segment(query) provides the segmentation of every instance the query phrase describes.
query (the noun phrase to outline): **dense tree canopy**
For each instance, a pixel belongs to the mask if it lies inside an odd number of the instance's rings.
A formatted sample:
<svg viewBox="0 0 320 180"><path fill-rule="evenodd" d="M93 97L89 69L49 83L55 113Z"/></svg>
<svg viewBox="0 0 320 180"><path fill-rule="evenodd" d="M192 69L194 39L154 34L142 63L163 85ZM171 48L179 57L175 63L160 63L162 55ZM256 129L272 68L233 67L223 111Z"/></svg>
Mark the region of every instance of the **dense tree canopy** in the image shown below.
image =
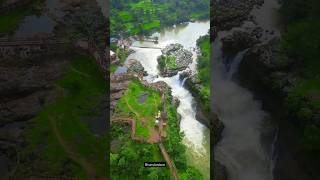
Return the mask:
<svg viewBox="0 0 320 180"><path fill-rule="evenodd" d="M300 141L301 149L309 160L306 168L308 169L313 166L316 167L320 159L320 125L317 117L320 110L320 101L315 96L320 94L320 59L319 61L320 53L320 24L319 20L320 14L320 0L307 0L303 1L299 0L282 0L282 6L281 11L285 25L285 30L283 34L282 44L283 50L288 57L294 60L294 71L299 77L299 82L289 94L287 98L287 102L289 114L295 121L301 131ZM309 95L313 93L313 97Z"/></svg>
<svg viewBox="0 0 320 180"><path fill-rule="evenodd" d="M146 34L165 26L176 24L192 20L205 19L209 19L210 0L195 0L191 1L185 0L120 0L111 0L111 11L110 15L111 31L111 36L114 37L121 35L127 35Z"/></svg>

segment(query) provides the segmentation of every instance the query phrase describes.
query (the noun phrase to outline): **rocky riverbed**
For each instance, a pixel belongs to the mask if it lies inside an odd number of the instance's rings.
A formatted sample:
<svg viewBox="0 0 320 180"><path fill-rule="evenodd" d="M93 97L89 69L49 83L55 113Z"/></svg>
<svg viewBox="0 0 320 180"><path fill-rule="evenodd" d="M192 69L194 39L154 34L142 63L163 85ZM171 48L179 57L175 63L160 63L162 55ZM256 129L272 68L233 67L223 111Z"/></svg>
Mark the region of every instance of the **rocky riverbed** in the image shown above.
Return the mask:
<svg viewBox="0 0 320 180"><path fill-rule="evenodd" d="M171 44L162 49L162 55L158 57L158 61L160 73L163 77L170 77L175 75L180 71L185 70L192 61L192 53L189 51L185 50L181 44Z"/></svg>

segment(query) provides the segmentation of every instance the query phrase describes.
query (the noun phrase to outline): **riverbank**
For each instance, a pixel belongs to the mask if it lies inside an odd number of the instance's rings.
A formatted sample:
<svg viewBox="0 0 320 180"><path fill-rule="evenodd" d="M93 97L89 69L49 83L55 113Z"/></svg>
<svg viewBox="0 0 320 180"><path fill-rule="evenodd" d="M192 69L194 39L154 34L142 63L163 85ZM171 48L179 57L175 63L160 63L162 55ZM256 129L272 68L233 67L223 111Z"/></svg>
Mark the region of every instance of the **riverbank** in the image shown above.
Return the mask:
<svg viewBox="0 0 320 180"><path fill-rule="evenodd" d="M175 33L170 30L164 29L161 35L156 33L153 37L159 37L157 44L146 42L133 42L131 47L134 51L127 59L128 62L124 63L126 68L125 72L119 72L115 71L114 75L118 75L130 72L134 72L128 66L132 62L136 61L140 62L143 68L136 66L136 70L140 69L147 73L138 73L146 76L140 79L144 79L144 83L163 82L164 80L171 90L169 97L172 97L167 106L171 107L165 111L167 115L168 119L167 136L164 140L164 145L178 170L180 178L192 177L198 179L208 178L209 172L209 157L207 157L209 151L204 152L202 148L203 144L201 143L208 143L209 141L205 141L203 135L202 128L191 114L195 114L194 110L191 105L192 101L191 95L182 85L182 80L179 79L179 75L175 73L174 77L160 77L158 66L158 57L162 54L161 50L170 49L166 45L177 43L183 45L183 49L177 50L181 56L178 63L182 63L184 69L188 67L184 63L188 64L192 62L183 62L184 53L190 54L188 51L195 53L193 49L196 47L196 41L198 36L206 34L208 28L207 23L201 22L196 22L189 25L178 25L173 28L179 29L179 33ZM191 30L198 27L206 28L196 34L194 38L191 39L184 35ZM169 61L165 60L165 66L169 65L169 67L174 69L179 66L170 59ZM195 129L191 130L188 123L192 123L202 129ZM177 53L174 49L170 50L169 56L173 55ZM193 145L194 141L193 136L195 134L196 138L200 140ZM182 132L186 132L186 137L182 137ZM197 167L203 167L206 166L205 172L204 170ZM198 169L202 171L200 176ZM205 153L200 156L198 153ZM120 99L124 96L119 95ZM193 59L191 66L195 59ZM117 97L113 95L112 97Z"/></svg>

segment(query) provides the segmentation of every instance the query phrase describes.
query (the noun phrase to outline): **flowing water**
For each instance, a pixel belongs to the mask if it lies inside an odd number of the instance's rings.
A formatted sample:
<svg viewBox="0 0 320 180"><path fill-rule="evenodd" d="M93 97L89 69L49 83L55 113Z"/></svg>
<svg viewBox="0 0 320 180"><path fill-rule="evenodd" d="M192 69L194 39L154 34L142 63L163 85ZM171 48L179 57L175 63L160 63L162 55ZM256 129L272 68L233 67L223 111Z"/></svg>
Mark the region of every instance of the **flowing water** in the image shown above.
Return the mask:
<svg viewBox="0 0 320 180"><path fill-rule="evenodd" d="M141 63L149 75L145 79L150 82L165 81L172 89L172 95L180 100L180 104L177 110L181 116L180 129L185 135L183 142L187 147L188 163L200 170L204 177L204 179L210 179L210 147L209 130L196 119L195 103L194 98L188 90L183 87L183 80L180 81L179 74L172 77L160 77L157 65L157 57L161 55L161 49L154 49L131 47L135 52L128 57L128 59L135 59L141 62ZM207 34L210 27L209 21L203 22L191 22L187 24L179 25L164 30L152 35L159 37L159 43L155 44L150 42L134 42L132 46L141 46L160 47L162 48L171 43L179 43L183 45L185 49L190 50L193 54L193 63L188 67L195 72L196 62L196 54L195 50L196 46L196 40L201 36Z"/></svg>
<svg viewBox="0 0 320 180"><path fill-rule="evenodd" d="M268 114L262 110L261 103L255 99L252 93L246 89L242 87L232 79L233 75L237 72L238 66L247 50L239 52L233 59L230 64L225 64L221 50L222 44L221 39L236 30L243 30L247 27L261 26L267 32L272 32L272 35L268 34L262 37L264 43L268 42L272 37L280 35L275 22L275 10L280 6L273 0L266 0L261 9L254 9L251 14L255 17L255 23L249 22L245 22L242 27L235 28L227 32L219 32L215 41L212 45L211 51L213 55L212 72L213 97L212 101L214 109L218 116L225 126L221 140L217 145L215 149L215 159L226 166L229 180L273 180L274 155L273 157L274 148L273 144L276 138L267 145L263 143L263 138L267 122Z"/></svg>
<svg viewBox="0 0 320 180"><path fill-rule="evenodd" d="M244 55L245 51L241 51L235 58L228 71L222 63L222 59L220 55L215 56L217 60L213 64L213 99L218 116L225 126L222 136L222 140L217 144L215 151L215 158L220 162L226 166L228 174L230 180L272 180L271 165L271 159L265 151L261 142L261 130L263 122L267 114L263 111L259 102L255 100L252 94L247 90L241 87L232 80L232 76L236 71L237 65ZM217 43L213 45L217 47ZM218 52L219 51L215 51L211 53Z"/></svg>

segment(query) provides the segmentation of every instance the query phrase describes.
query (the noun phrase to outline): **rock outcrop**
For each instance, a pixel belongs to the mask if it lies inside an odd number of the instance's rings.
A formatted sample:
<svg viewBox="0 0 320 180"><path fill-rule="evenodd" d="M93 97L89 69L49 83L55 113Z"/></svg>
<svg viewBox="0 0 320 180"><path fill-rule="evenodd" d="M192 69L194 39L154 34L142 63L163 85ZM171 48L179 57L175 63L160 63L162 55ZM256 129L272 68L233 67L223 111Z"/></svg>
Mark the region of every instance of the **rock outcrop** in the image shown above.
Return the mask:
<svg viewBox="0 0 320 180"><path fill-rule="evenodd" d="M253 46L261 41L259 39L262 35L262 31L264 31L260 28L256 28L249 31L239 31L241 30L235 31L230 35L223 38L222 39L223 46L222 49L223 55L224 57L227 55L230 57L232 57L236 55L239 52Z"/></svg>
<svg viewBox="0 0 320 180"><path fill-rule="evenodd" d="M111 118L112 116L117 104L117 101L122 97L124 93L127 89L129 85L132 80L139 80L140 78L137 74L121 73L117 74L113 73L115 74L111 74L110 79L110 110Z"/></svg>
<svg viewBox="0 0 320 180"><path fill-rule="evenodd" d="M192 64L192 54L191 52L184 49L182 45L178 44L170 44L162 50L163 55L159 56L158 59L159 69L162 76L167 77L173 76L177 74L178 72L186 69L191 62Z"/></svg>
<svg viewBox="0 0 320 180"><path fill-rule="evenodd" d="M213 1L213 11L214 11L211 23L215 26L217 26L217 31L225 30L229 30L234 27L238 27L246 20L251 18L253 17L249 17L251 11L254 6L263 4L264 0L223 0L219 1Z"/></svg>
<svg viewBox="0 0 320 180"><path fill-rule="evenodd" d="M279 39L275 39L264 45L256 46L247 51L241 63L240 63L238 75L241 82L245 85L251 88L258 87L263 87L271 91L275 90L282 95L286 95L295 85L297 82L297 80L292 73L291 75L287 70L292 65L292 61L284 56L281 55L280 50Z"/></svg>
<svg viewBox="0 0 320 180"><path fill-rule="evenodd" d="M145 76L147 75L147 73L144 69L144 68L140 62L134 59L129 59L126 64L128 74L129 73L136 73L140 75Z"/></svg>

